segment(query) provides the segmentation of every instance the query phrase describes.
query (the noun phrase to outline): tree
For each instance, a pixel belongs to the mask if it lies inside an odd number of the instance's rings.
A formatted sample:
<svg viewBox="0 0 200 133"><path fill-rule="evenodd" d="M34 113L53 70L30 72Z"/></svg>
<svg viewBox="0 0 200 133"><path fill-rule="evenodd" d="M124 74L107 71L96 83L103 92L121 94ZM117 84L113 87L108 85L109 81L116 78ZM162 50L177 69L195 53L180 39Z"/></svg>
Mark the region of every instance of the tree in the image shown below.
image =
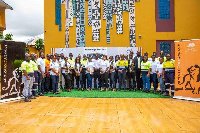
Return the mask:
<svg viewBox="0 0 200 133"><path fill-rule="evenodd" d="M6 40L13 40L12 37L14 36L11 34L6 34L4 38Z"/></svg>
<svg viewBox="0 0 200 133"><path fill-rule="evenodd" d="M43 39L38 39L35 43L35 47L38 51L43 50L44 44L43 43Z"/></svg>

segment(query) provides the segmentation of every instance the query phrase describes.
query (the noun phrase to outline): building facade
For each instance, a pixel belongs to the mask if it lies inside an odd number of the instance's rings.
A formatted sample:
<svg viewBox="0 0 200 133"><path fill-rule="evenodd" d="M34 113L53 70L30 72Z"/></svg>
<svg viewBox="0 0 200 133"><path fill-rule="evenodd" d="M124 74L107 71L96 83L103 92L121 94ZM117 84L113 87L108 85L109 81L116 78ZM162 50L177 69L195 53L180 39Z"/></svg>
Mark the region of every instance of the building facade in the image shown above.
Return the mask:
<svg viewBox="0 0 200 133"><path fill-rule="evenodd" d="M8 9L12 10L14 9L2 0L0 0L0 31L4 31L6 28L5 15L5 10Z"/></svg>
<svg viewBox="0 0 200 133"><path fill-rule="evenodd" d="M153 52L157 52L159 56L159 54L162 49L166 53L171 53L174 59L174 41L193 39L200 39L200 7L200 0L190 0L192 1L184 0L138 0L134 2L134 14L135 34L134 32L135 42L137 47L143 47L143 52L148 52L150 56ZM100 0L100 7L101 19L100 17L101 26L99 35L99 41L93 41L93 32L92 34L93 27L88 26L88 8L90 8L90 0L85 2L85 13L84 11L85 19L85 47L130 47L130 16L131 6L130 4L131 0L128 1L130 10L122 12L123 20L123 33L118 35L117 31L119 19L117 15L113 13L112 18L113 28L110 28L110 43L108 43L107 34L108 34L106 21L103 17L105 4L104 0ZM56 14L57 10L55 1L44 0L44 26L45 48L45 53L50 53L52 48L57 48L66 47L66 30L65 26L69 24L66 23L66 11L70 12L68 7L71 5L65 7L65 4L61 4L60 12L61 11L60 17ZM69 32L68 33L69 39L68 43L70 48L77 47L77 29L76 22L77 24L76 13L72 20L73 26L68 27ZM60 25L56 24L56 17L60 18ZM121 9L118 7L119 3L117 3L117 8ZM118 2L118 0L114 0L113 1ZM125 3L121 3L122 5Z"/></svg>

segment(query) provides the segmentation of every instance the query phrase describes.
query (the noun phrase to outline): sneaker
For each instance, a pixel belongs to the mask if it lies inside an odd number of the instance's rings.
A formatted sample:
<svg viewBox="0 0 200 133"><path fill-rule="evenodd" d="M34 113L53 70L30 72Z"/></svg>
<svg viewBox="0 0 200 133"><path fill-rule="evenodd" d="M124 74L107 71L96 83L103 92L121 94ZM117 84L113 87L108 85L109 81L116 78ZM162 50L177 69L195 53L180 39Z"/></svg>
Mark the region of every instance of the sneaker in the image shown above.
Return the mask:
<svg viewBox="0 0 200 133"><path fill-rule="evenodd" d="M161 95L165 92L161 91L160 94Z"/></svg>
<svg viewBox="0 0 200 133"><path fill-rule="evenodd" d="M163 96L169 96L169 94L167 94L166 92L161 95Z"/></svg>
<svg viewBox="0 0 200 133"><path fill-rule="evenodd" d="M170 96L170 98L173 98L173 96Z"/></svg>
<svg viewBox="0 0 200 133"><path fill-rule="evenodd" d="M27 96L25 99L25 102L31 102L31 101Z"/></svg>
<svg viewBox="0 0 200 133"><path fill-rule="evenodd" d="M43 96L45 96L41 93L38 95Z"/></svg>

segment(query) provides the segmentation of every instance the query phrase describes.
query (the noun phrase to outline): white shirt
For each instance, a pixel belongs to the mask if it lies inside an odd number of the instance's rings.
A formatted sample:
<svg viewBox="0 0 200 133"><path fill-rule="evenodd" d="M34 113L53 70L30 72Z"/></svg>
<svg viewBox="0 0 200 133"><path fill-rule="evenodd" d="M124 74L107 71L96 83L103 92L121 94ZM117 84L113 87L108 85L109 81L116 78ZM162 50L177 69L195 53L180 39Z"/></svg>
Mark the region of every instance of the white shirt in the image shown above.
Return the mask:
<svg viewBox="0 0 200 133"><path fill-rule="evenodd" d="M45 73L45 59L39 58L37 59L37 63L41 68L42 72ZM40 71L39 70L39 72L40 72Z"/></svg>
<svg viewBox="0 0 200 133"><path fill-rule="evenodd" d="M139 69L141 64L140 61L140 57L137 57L138 61L138 67Z"/></svg>
<svg viewBox="0 0 200 133"><path fill-rule="evenodd" d="M105 72L106 68L109 67L110 67L110 65L108 61L106 60L104 61L103 59L100 64L101 72ZM109 70L108 68L107 72Z"/></svg>
<svg viewBox="0 0 200 133"><path fill-rule="evenodd" d="M68 61L67 64L67 68L71 68L71 65ZM70 71L65 69L65 73L69 73ZM66 63L65 62L65 64L66 64Z"/></svg>
<svg viewBox="0 0 200 133"><path fill-rule="evenodd" d="M74 69L76 66L77 72L80 72L81 64L80 62L80 64L78 63L76 64L74 64Z"/></svg>
<svg viewBox="0 0 200 133"><path fill-rule="evenodd" d="M62 61L61 63L61 67L65 67L65 61ZM60 72L65 73L66 69L62 69L62 71Z"/></svg>
<svg viewBox="0 0 200 133"><path fill-rule="evenodd" d="M99 59L92 59L92 63L93 61L94 63L95 68L99 69L100 64L101 60Z"/></svg>
<svg viewBox="0 0 200 133"><path fill-rule="evenodd" d="M94 66L95 68L94 62L89 62L89 60L86 64L86 68L89 68L89 72L87 70L86 73L91 73L90 74L94 72Z"/></svg>
<svg viewBox="0 0 200 133"><path fill-rule="evenodd" d="M156 61L151 61L151 65L152 69L151 74L154 73L156 73L157 66L159 63L159 62L155 60Z"/></svg>
<svg viewBox="0 0 200 133"><path fill-rule="evenodd" d="M164 63L160 64L161 63L157 64L157 69L155 70L159 72L159 74L162 74L163 68L163 64Z"/></svg>
<svg viewBox="0 0 200 133"><path fill-rule="evenodd" d="M59 69L60 68L58 63L57 62L53 62L53 60L50 64L50 68L52 68L56 70L57 73ZM51 75L56 75L56 73L54 73L51 69L50 74Z"/></svg>
<svg viewBox="0 0 200 133"><path fill-rule="evenodd" d="M117 63L113 61L113 68L112 69L116 67L117 67ZM111 66L111 62L109 62L109 69ZM111 72L115 72L115 70L114 70Z"/></svg>

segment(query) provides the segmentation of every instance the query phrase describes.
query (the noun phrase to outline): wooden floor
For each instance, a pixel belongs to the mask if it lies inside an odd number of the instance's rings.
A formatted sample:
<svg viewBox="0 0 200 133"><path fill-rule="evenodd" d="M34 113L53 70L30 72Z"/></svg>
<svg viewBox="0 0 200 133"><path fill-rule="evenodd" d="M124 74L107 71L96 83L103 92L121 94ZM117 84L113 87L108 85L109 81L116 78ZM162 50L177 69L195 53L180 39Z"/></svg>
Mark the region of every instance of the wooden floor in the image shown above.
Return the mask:
<svg viewBox="0 0 200 133"><path fill-rule="evenodd" d="M40 97L30 103L26 103L22 101L10 103L6 103L0 104L0 132L14 132L12 133L21 132L28 133L35 132L37 133L42 132L46 133L57 132L65 132L69 133L70 132L74 133L77 132L81 133L88 132L101 132L105 133L108 132L113 133L117 132L128 133L137 132L145 133L152 132L159 133L164 132L169 133L173 132L177 133L181 132L185 133L186 132L200 132L200 102L193 102L171 99L135 99L109 99L101 98L103 99L75 98L67 98L45 97Z"/></svg>

